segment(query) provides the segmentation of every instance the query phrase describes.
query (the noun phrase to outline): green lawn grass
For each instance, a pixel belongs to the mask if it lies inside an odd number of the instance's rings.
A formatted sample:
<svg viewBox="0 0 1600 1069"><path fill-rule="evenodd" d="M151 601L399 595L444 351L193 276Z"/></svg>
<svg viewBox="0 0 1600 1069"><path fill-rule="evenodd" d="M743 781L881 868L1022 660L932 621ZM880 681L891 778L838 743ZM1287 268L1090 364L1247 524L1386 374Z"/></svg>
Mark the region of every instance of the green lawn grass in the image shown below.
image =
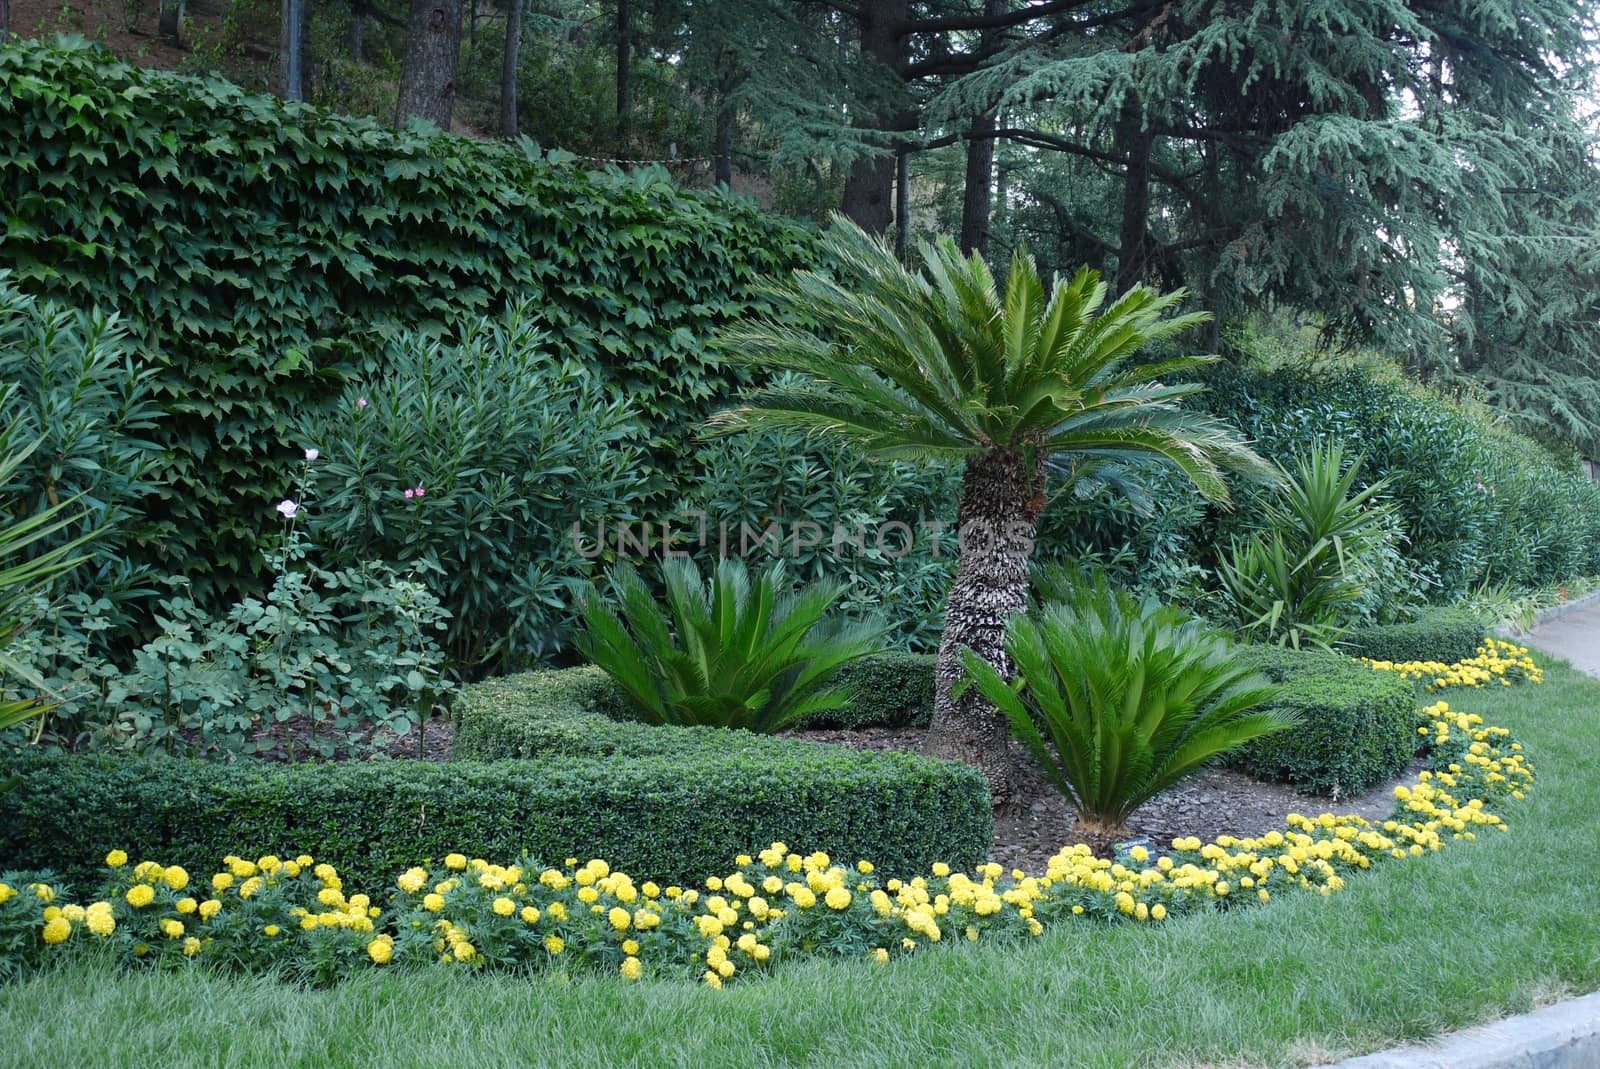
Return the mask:
<svg viewBox="0 0 1600 1069"><path fill-rule="evenodd" d="M101 971L76 963L0 990L0 1066L254 1067L563 1065L606 1066L925 1065L1208 1066L1313 1064L1523 1011L1562 995L1600 988L1600 921L1596 863L1600 856L1600 682L1552 667L1544 685L1449 693L1451 705L1512 728L1527 745L1539 778L1527 802L1504 810L1513 829L1356 877L1338 896L1282 896L1268 908L1147 925L1073 925L1023 945L946 946L884 967L865 962L812 962L717 990L677 983L470 976L441 968L394 974L366 973L332 990L305 991L269 980L223 978L200 969L164 975Z"/></svg>

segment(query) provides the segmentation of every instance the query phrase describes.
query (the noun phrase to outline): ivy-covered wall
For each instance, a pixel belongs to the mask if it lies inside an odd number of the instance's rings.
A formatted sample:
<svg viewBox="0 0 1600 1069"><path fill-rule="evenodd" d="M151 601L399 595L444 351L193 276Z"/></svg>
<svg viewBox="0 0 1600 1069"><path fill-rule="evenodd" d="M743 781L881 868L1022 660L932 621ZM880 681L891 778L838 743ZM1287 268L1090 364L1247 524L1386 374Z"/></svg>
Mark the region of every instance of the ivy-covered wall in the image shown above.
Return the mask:
<svg viewBox="0 0 1600 1069"><path fill-rule="evenodd" d="M683 434L732 382L708 352L708 338L719 324L753 308L752 281L809 256L808 231L727 196L684 192L659 174L591 173L529 144L487 143L420 129L404 132L243 91L227 82L138 69L79 39L50 45L19 41L0 47L0 261L26 290L78 305L115 308L134 320L143 336L142 362L159 367L165 536L146 550L163 571L185 571L204 589L247 585L258 566L258 541L288 483L295 416L324 399L364 360L383 361L383 336L398 327L450 332L463 317L495 313L512 297L532 297L551 345L600 369L664 435ZM656 439L655 466L670 480L671 440Z"/></svg>

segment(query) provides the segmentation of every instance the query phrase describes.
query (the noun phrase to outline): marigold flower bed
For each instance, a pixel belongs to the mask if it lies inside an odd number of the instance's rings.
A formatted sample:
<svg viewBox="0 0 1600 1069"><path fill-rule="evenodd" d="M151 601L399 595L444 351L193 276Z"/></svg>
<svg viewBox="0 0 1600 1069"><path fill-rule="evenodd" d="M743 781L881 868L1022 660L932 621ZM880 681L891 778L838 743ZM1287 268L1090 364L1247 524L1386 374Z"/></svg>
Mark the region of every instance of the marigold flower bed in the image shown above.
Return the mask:
<svg viewBox="0 0 1600 1069"><path fill-rule="evenodd" d="M1449 687L1462 686L1477 688L1496 683L1508 687L1519 681L1538 683L1543 682L1543 670L1537 666L1526 647L1488 637L1475 656L1448 664L1437 661L1394 661L1356 658L1376 670L1398 673L1402 678L1425 682L1425 690L1432 692Z"/></svg>
<svg viewBox="0 0 1600 1069"><path fill-rule="evenodd" d="M1415 786L1397 788L1395 817L1378 825L1357 817L1288 815L1286 828L1255 839L1176 839L1160 857L1135 846L1127 864L1095 857L1082 845L1060 851L1042 874L1006 873L992 862L967 875L936 863L928 875L879 883L868 860L846 867L823 853L799 854L778 842L696 889L637 882L598 859L545 868L530 858L505 866L456 854L406 870L382 902L346 890L334 867L302 857L225 858L223 869L201 882L183 869L110 853L102 892L86 904L59 904L61 891L41 875L8 874L0 887L0 974L15 974L61 954L96 953L130 965L177 965L196 960L250 972L274 970L308 982L331 983L355 969L443 961L463 968L602 969L624 977L698 977L715 988L741 973L765 971L793 958L821 955L889 959L946 940L1026 938L1079 919L1157 923L1188 911L1258 907L1281 893L1305 889L1332 895L1352 873L1475 838L1478 828L1508 830L1489 802L1522 798L1535 773L1511 733L1439 702L1422 711L1419 729L1430 750L1430 767Z"/></svg>

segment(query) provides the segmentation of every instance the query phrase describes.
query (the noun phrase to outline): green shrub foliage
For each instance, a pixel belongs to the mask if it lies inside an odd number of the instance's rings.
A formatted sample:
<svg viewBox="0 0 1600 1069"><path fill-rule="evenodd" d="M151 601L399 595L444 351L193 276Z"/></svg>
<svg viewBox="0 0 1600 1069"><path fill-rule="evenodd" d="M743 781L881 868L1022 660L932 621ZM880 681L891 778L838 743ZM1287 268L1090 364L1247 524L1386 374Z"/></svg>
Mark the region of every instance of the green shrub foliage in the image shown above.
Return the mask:
<svg viewBox="0 0 1600 1069"><path fill-rule="evenodd" d="M937 860L968 871L987 857L993 832L990 799L981 775L965 766L902 753L876 753L720 729L655 727L610 718L623 712L619 696L601 670L591 667L502 677L464 688L456 703L456 762L446 765L404 760L286 765L32 753L0 762L0 773L22 773L25 785L4 801L0 854L10 866L55 869L71 878L88 879L113 846L201 871L229 853L303 850L336 865L353 884L378 885L421 858L459 850L484 857L601 857L641 877L683 881L726 870L733 856L779 839L827 851L840 859L871 858L891 875L925 871Z"/></svg>
<svg viewBox="0 0 1600 1069"><path fill-rule="evenodd" d="M1320 651L1251 646L1234 651L1240 665L1258 671L1281 687L1269 706L1298 719L1295 728L1251 743L1229 755L1227 764L1258 778L1284 782L1308 793L1348 798L1403 772L1418 750L1414 686L1387 673L1376 672L1341 655Z"/></svg>
<svg viewBox="0 0 1600 1069"><path fill-rule="evenodd" d="M349 567L371 560L406 562L437 592L451 616L446 648L464 673L522 665L561 648L572 630L571 602L594 566L577 546L573 527L591 516L629 517L646 489L641 428L632 410L582 362L549 356L553 341L541 334L533 306L519 302L502 319L468 322L453 345L408 330L393 340L383 368L361 374L334 405L302 423L302 444L319 450L308 523L328 563Z"/></svg>
<svg viewBox="0 0 1600 1069"><path fill-rule="evenodd" d="M1483 644L1487 629L1481 619L1469 610L1454 608L1437 608L1424 611L1410 622L1357 629L1346 634L1340 642L1340 649L1351 656L1393 661L1436 661L1448 664L1474 657Z"/></svg>
<svg viewBox="0 0 1600 1069"><path fill-rule="evenodd" d="M845 707L812 715L799 725L803 727L856 729L868 727L925 727L930 721L934 699L935 679L935 659L934 655L889 651L864 657L842 666L833 682L853 696Z"/></svg>
<svg viewBox="0 0 1600 1069"><path fill-rule="evenodd" d="M1454 405L1399 381L1381 381L1362 369L1320 374L1279 369L1268 374L1221 365L1205 373L1211 391L1201 396L1208 407L1236 422L1266 455L1281 462L1331 439L1362 451L1364 481L1388 480L1385 496L1401 517L1409 543L1403 551L1432 583L1429 600L1447 604L1486 582L1530 587L1548 585L1579 575L1600 573L1600 487L1531 441L1508 432L1469 407ZM1244 507L1236 522L1248 522L1250 508Z"/></svg>
<svg viewBox="0 0 1600 1069"><path fill-rule="evenodd" d="M135 68L82 41L51 46L25 41L0 47L0 201L7 211L0 252L23 288L76 306L117 308L138 328L144 365L156 368L163 464L166 569L191 572L199 585L231 585L262 568L260 514L239 502L270 504L283 495L300 412L331 399L367 356L381 364L388 334L403 326L448 334L473 316L495 315L512 296L527 297L562 355L594 365L657 427L689 426L734 379L718 368L704 341L718 325L755 307L751 283L811 255L805 231L719 194L684 194L659 174L586 173L558 154L428 132L400 131L245 92L217 78L197 79Z"/></svg>

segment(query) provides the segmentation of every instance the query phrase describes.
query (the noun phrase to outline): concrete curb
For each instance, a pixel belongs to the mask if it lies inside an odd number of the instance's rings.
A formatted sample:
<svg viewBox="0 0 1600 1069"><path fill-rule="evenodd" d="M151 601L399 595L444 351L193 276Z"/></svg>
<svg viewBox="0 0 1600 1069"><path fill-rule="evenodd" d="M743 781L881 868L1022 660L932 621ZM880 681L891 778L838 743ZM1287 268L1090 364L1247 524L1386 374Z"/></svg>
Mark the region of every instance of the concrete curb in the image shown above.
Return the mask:
<svg viewBox="0 0 1600 1069"><path fill-rule="evenodd" d="M1562 604L1536 611L1534 626L1526 631L1507 626L1500 626L1493 629L1494 634L1503 638L1516 639L1535 631L1540 626L1600 603L1600 589L1589 594Z"/></svg>
<svg viewBox="0 0 1600 1069"><path fill-rule="evenodd" d="M1440 1041L1371 1054L1326 1066L1322 1069L1591 1069L1600 1064L1600 992L1547 1007L1532 1013L1451 1034Z"/></svg>

